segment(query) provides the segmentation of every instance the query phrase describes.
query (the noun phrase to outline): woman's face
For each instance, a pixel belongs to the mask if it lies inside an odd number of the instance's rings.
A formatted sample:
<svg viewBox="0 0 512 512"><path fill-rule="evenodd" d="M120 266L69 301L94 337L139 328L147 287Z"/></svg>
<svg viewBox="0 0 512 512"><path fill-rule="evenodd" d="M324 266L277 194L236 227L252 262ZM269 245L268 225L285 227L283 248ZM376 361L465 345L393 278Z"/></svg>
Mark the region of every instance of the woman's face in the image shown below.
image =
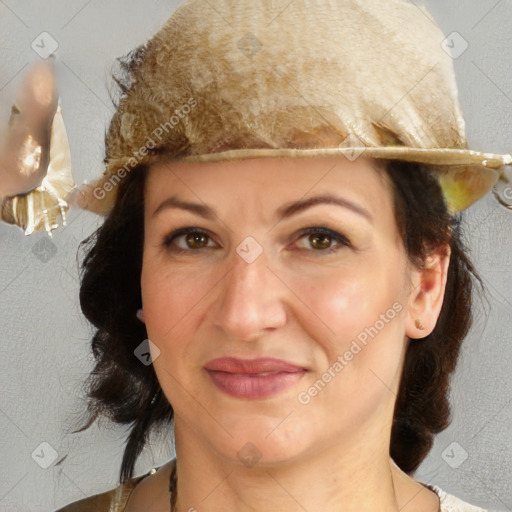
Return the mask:
<svg viewBox="0 0 512 512"><path fill-rule="evenodd" d="M145 191L145 237L141 280L144 315L158 379L174 410L177 443L193 443L230 459L276 461L288 460L337 446L352 447L355 458L364 442L374 450L377 442L389 445L389 433L407 338L425 336L411 328L411 308L419 281L408 263L395 221L391 186L379 162L363 158L352 161L343 158L257 159L217 163L189 163L155 164L149 171ZM275 358L250 365L246 360Z"/></svg>

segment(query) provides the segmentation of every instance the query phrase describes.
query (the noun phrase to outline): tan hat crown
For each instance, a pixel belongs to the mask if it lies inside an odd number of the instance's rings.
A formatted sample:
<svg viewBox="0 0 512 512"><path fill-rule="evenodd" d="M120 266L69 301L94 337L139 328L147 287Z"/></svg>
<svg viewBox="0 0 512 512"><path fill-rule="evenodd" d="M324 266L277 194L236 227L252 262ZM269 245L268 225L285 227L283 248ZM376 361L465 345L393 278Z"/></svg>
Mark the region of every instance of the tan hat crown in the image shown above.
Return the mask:
<svg viewBox="0 0 512 512"><path fill-rule="evenodd" d="M401 0L295 0L284 8L275 0L244 1L218 0L213 3L191 0L183 4L143 48L131 69L130 86L112 120L107 139L105 175L111 175L163 157L207 161L264 156L310 156L354 153L351 148L361 148L366 156L401 159L451 167L440 169L442 184L454 210L463 209L489 191L499 177L493 170L512 162L512 155L494 155L468 150L463 116L459 102L452 57L440 46L445 37L426 8Z"/></svg>

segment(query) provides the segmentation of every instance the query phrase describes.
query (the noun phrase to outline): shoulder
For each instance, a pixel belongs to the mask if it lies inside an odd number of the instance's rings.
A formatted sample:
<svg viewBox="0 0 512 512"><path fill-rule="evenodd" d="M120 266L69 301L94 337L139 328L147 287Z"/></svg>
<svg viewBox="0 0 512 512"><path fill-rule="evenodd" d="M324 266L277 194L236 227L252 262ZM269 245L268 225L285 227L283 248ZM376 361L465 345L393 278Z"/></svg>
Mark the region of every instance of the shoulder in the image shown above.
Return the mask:
<svg viewBox="0 0 512 512"><path fill-rule="evenodd" d="M177 459L173 459L154 471L151 475L140 482L130 495L126 505L125 512L129 512L145 510L168 510L170 501L169 484L171 473Z"/></svg>
<svg viewBox="0 0 512 512"><path fill-rule="evenodd" d="M174 460L159 468L154 468L145 474L131 479L121 484L117 487L109 491L86 498L69 504L55 511L56 512L123 512L129 500L134 501L131 498L135 497L135 491L144 488L153 487L156 480L161 480L162 474L172 467Z"/></svg>
<svg viewBox="0 0 512 512"><path fill-rule="evenodd" d="M434 491L439 496L441 508L441 512L493 512L474 505L468 503L459 498L444 491L436 485L431 485L420 482L423 485Z"/></svg>

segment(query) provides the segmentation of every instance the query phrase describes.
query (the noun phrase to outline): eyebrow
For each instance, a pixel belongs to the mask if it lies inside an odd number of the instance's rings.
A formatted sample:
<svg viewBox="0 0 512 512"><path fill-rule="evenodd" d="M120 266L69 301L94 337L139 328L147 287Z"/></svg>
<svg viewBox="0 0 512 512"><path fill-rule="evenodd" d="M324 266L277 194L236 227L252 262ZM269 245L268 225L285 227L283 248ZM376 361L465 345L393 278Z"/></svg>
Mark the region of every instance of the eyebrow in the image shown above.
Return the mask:
<svg viewBox="0 0 512 512"><path fill-rule="evenodd" d="M305 210L306 209L319 204L330 204L340 206L350 210L360 215L372 224L374 219L370 212L363 207L347 199L328 194L323 194L283 204L276 212L276 216L278 220L282 220ZM175 196L171 196L163 201L152 214L153 219L159 213L165 209L176 208L192 212L204 218L212 220L218 216L214 209L203 204L190 202L179 199Z"/></svg>

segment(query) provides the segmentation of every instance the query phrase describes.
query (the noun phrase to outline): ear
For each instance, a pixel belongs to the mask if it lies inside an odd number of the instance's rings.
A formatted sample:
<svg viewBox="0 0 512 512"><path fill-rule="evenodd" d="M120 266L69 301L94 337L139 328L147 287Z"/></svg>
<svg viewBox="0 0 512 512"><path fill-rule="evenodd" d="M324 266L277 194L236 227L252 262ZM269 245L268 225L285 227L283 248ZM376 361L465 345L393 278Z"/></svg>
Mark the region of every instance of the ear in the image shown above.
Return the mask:
<svg viewBox="0 0 512 512"><path fill-rule="evenodd" d="M408 310L406 320L406 335L411 339L423 338L429 335L435 328L443 303L451 252L450 246L446 244L435 249L428 256L423 268L411 270L411 281L412 287L408 302Z"/></svg>

